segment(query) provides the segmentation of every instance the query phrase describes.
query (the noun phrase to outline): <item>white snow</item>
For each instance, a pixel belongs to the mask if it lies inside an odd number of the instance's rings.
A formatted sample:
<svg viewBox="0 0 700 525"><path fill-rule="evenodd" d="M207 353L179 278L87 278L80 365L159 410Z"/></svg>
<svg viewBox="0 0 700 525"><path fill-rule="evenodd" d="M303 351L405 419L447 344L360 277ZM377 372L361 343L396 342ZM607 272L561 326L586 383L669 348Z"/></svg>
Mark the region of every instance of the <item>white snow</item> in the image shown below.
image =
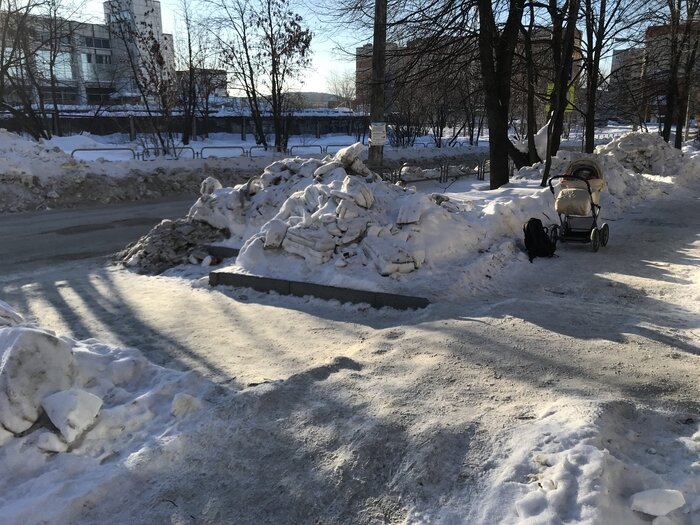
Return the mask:
<svg viewBox="0 0 700 525"><path fill-rule="evenodd" d="M282 383L332 382L331 372L340 369L361 370L345 357L284 380L236 390L215 385L195 371L184 372L153 365L137 349L54 334L35 319L0 300L0 471L10 474L0 478L0 514L7 523L80 523L85 509L104 508L113 522L188 522L186 494L177 481L186 477L190 486L197 475L209 487L207 476L216 471L216 483L226 485L228 473L267 480L265 472L254 470L239 453L261 448L284 472L269 483L293 494L298 480L283 461L306 463L302 443L320 443L313 474L329 492L357 474L357 492L374 482L390 491L418 472L415 457L388 474L375 465L363 465L362 453L341 444L327 420L314 421L317 412L276 413L277 406L304 400L308 389L280 391ZM234 269L259 275L353 287L423 295L439 302L493 285L486 276L496 268L507 268L514 280L519 276L515 263L529 264L519 245L522 223L533 215L553 223L553 198L548 188L540 188L541 165L522 169L504 188L490 193L477 180L461 179L448 188L422 182L406 188L378 181L358 161L362 145L354 145L326 160L288 159L275 162L249 184L224 189L212 179L206 180L191 217L231 229L231 244L243 248ZM556 401L538 405L537 411L488 436L492 448L484 465L475 465L474 486L439 484L444 472L420 471L428 487L432 478L440 493L430 507L406 500L404 523L476 523L540 524L648 523L666 525L700 522L700 429L696 419L679 425L675 414L616 399L589 399L559 390ZM609 185L601 201L605 221L621 218L636 205L659 196L669 199L700 173L700 155L689 147L682 155L653 135L628 134L597 150ZM379 446L391 450L396 429L371 422L384 405L370 405L361 390L352 401L370 407L351 438L361 444L377 431ZM71 162L60 153L29 145L10 147L6 168L32 176L23 156L34 162ZM435 357L429 353L404 364L400 359L379 365L404 370L403 381L410 382L413 364ZM354 497L350 492L329 499L321 492L307 496L330 508ZM309 348L333 346L338 336L309 334ZM426 448L439 439L432 426L425 442L420 428L411 428L407 438L419 438ZM552 161L555 174L580 154L563 152ZM376 375L376 388L399 388L395 375ZM332 311L325 302L312 300L307 307L323 316ZM332 413L339 399L327 398L312 409ZM371 359L395 350L388 334ZM275 450L270 435L288 437L290 449ZM697 268L690 268L684 276L697 293ZM237 522L230 514L216 514L210 522ZM425 421L437 414L441 405L434 403L425 411ZM289 508L289 522L299 522L299 509ZM553 279L550 288L566 290L566 281ZM216 496L207 494L206 508L217 508ZM236 332L247 346L263 344ZM179 268L171 273L186 277L193 268ZM206 291L227 309L219 292ZM426 352L442 352L438 339ZM448 362L438 375L450 374L453 362ZM203 285L194 280L191 293L200 293ZM192 316L213 317L215 313L192 311ZM357 313L349 307L337 309L340 315ZM509 387L516 398L521 388L514 383ZM267 413L274 422L257 423ZM269 360L281 366L282 358L276 355ZM248 319L247 323L265 323L267 319ZM408 322L426 322L419 315ZM224 419L217 412L230 407ZM161 499L148 500L152 491Z"/></svg>

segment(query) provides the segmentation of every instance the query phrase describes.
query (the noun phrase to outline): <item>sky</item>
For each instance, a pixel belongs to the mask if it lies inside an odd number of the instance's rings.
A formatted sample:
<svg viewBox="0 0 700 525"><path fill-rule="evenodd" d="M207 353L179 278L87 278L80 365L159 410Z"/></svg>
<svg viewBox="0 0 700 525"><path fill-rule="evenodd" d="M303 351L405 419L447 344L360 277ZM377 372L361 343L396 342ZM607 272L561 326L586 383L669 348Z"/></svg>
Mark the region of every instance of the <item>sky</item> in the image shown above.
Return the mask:
<svg viewBox="0 0 700 525"><path fill-rule="evenodd" d="M310 68L303 76L302 80L291 87L302 91L319 92L329 92L329 81L333 75L340 75L348 71L354 72L354 61L352 57L337 49L339 45L352 52L357 45L363 45L364 41L358 43L354 37L346 36L335 31L324 30L324 25L310 9L306 14L301 10L302 15L313 32L313 37L311 45L312 53L312 62ZM176 33L178 4L177 0L161 0L162 21L164 32L172 34ZM103 22L103 3L99 0L89 0L87 6L87 12L92 21L98 23Z"/></svg>

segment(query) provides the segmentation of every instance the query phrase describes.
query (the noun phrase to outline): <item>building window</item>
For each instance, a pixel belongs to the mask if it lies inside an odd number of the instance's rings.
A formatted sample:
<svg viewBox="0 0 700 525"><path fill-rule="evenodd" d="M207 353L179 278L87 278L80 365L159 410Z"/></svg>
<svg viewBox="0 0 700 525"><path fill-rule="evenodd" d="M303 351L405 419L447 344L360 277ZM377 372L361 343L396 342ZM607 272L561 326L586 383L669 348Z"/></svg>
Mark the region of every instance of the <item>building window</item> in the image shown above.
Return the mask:
<svg viewBox="0 0 700 525"><path fill-rule="evenodd" d="M69 52L58 52L55 57L53 69L54 76L59 80L72 80L73 76L71 64L71 56ZM40 74L46 79L51 79L51 55L49 50L39 50L36 55L37 59L36 63Z"/></svg>
<svg viewBox="0 0 700 525"><path fill-rule="evenodd" d="M86 81L96 81L97 77L94 65L93 64L93 54L81 54L81 67L83 74L83 79Z"/></svg>
<svg viewBox="0 0 700 525"><path fill-rule="evenodd" d="M24 62L21 50L10 48L4 48L2 56L2 63L9 67L7 72L10 77L15 78L23 78L23 72Z"/></svg>
<svg viewBox="0 0 700 525"><path fill-rule="evenodd" d="M85 37L85 46L88 47L95 48L110 49L110 43L109 39L93 37Z"/></svg>

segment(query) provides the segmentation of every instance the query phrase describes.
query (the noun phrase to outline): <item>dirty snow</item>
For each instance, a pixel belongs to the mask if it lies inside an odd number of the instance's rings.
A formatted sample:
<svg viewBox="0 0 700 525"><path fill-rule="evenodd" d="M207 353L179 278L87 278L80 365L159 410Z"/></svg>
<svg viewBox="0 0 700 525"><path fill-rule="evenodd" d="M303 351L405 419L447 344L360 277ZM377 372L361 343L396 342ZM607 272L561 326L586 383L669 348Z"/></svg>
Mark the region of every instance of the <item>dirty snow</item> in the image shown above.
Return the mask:
<svg viewBox="0 0 700 525"><path fill-rule="evenodd" d="M575 247L543 269L550 274L536 292L572 302L606 293L612 301L632 302L641 297L668 301L616 333L621 302L602 312L595 307L588 322L610 318L600 332L585 330L555 301L548 312L532 311L524 322L496 312L516 300L527 311L529 288L517 280L533 269L518 245L523 221L531 215L551 220L552 193L538 186L541 167L522 169L507 187L488 193L472 180L437 189L435 184L405 188L373 180L351 156L330 161L281 161L258 180L255 220L233 213L241 187L224 188L209 180L194 216L212 195L226 204L226 221L244 253L237 267L252 273L298 279L426 294L443 305L408 316L312 300L267 298L260 294L211 290L198 280L202 269L182 266L163 277L131 277L114 269L93 278L91 292L114 318L120 316L112 295L127 294L138 319L150 319L153 329L166 318L177 324L183 315L205 325L212 340L197 343L226 355L258 347L270 355L222 375L258 375L261 379L230 385L196 371L156 365L135 348L52 332L56 326L71 331L47 307L31 301L36 285L6 286L0 312L0 469L8 474L0 482L0 512L7 523L251 523L269 521L367 523L673 523L687 525L700 522L700 418L690 395L685 411L652 408L622 399L613 387L600 386L593 396L577 395L578 376L536 374L556 358L547 347L532 366L525 363L548 322L567 327L564 333L547 332L562 348L582 343L582 358L572 351L568 365L591 360L588 375L635 366L628 381L660 369L672 380L698 386L698 357L681 349L697 347L697 243L686 246L687 261L662 262L649 253L646 266L665 273L661 286L641 275L633 289L622 274L625 258L613 245L599 254L580 256ZM621 235L632 230L622 219L640 205L653 220L655 201L686 206L698 192L699 155L690 147L683 156L650 134L622 136L599 151L610 189L602 199L603 217L619 225ZM370 245L347 257L317 238L310 257L303 248L283 249L286 232L300 224L310 229L325 215L350 220L373 213L364 230ZM565 278L571 264L580 272L592 260L607 285L579 290ZM459 301L480 290L494 293L484 305L450 319ZM674 318L666 338L642 339L653 327L651 313ZM56 283L60 295L88 323L84 301L76 301L66 284ZM453 355L449 348L465 339L458 328L466 323L476 341ZM151 317L165 294L181 309ZM251 296L264 304L256 316L243 308ZM267 333L262 325L276 319L283 334ZM560 171L575 154L562 154L553 164ZM330 187L325 204L314 189L323 183ZM340 163L316 180L316 170L333 162ZM19 311L12 303L21 296L31 311ZM498 284L486 276L499 270L506 272ZM341 317L327 329L319 317ZM377 321L402 328L369 329ZM503 344L497 334L516 325ZM137 346L148 346L148 337L136 334ZM525 386L525 377L541 384L541 390ZM294 344L288 363L281 351ZM351 201L351 209L338 212L339 204ZM300 343L289 342L296 327ZM179 325L184 340L191 327ZM248 337L245 328L264 337ZM231 340L219 338L231 328Z"/></svg>

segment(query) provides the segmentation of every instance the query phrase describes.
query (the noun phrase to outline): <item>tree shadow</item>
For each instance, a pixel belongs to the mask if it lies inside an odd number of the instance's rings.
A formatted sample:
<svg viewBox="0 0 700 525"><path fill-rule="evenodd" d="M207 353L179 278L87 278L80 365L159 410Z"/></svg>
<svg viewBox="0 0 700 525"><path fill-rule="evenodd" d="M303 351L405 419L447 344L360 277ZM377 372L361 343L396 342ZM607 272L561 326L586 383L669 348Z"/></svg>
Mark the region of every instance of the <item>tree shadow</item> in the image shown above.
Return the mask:
<svg viewBox="0 0 700 525"><path fill-rule="evenodd" d="M224 390L204 421L195 428L167 431L177 444L177 455L149 443L136 445L146 447L149 460L141 462L138 469L129 469L125 460L133 451L121 450L112 484L120 486L120 498L104 498L100 488L73 501L71 506L81 510L81 519L101 524L114 515L136 524L173 522L230 524L291 523L403 523L409 511L418 508L434 513L446 495L461 494L471 489L481 470L479 459L468 459L475 455L480 457L478 423L472 421L460 425L437 422L424 430L416 430L416 421L398 414L380 414L362 398L362 364L342 356L325 365L312 367L285 380L232 393Z"/></svg>

